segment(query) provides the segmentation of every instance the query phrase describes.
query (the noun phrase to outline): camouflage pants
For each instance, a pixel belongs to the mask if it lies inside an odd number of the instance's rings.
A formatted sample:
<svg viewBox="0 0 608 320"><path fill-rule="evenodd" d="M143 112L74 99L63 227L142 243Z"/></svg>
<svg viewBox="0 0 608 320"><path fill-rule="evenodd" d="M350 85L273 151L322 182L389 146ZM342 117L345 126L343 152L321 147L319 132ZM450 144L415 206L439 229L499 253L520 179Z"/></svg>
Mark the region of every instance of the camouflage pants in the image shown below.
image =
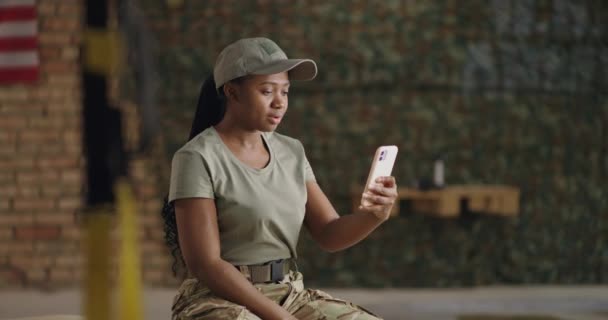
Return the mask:
<svg viewBox="0 0 608 320"><path fill-rule="evenodd" d="M257 284L253 285L267 297L276 302L300 320L377 320L381 319L364 309L349 302L334 298L321 290L304 289L302 275L298 272L290 272L281 283ZM182 284L174 300L172 310L173 314L172 320L220 320L224 319L237 320L262 320L243 306L227 301L212 294L209 289L195 279L187 279Z"/></svg>

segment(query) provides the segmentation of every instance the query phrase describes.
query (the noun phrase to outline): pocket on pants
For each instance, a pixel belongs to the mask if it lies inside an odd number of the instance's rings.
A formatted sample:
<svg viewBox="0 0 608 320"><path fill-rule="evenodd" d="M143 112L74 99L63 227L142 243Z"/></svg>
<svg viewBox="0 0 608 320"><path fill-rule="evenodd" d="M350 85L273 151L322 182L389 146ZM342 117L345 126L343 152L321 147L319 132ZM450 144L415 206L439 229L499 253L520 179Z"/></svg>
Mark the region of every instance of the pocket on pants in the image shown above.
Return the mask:
<svg viewBox="0 0 608 320"><path fill-rule="evenodd" d="M308 289L310 300L310 302L303 306L296 314L301 314L305 320L306 319L323 319L368 320L376 320L381 318L372 312L360 306L345 300L333 297L327 293L320 290Z"/></svg>

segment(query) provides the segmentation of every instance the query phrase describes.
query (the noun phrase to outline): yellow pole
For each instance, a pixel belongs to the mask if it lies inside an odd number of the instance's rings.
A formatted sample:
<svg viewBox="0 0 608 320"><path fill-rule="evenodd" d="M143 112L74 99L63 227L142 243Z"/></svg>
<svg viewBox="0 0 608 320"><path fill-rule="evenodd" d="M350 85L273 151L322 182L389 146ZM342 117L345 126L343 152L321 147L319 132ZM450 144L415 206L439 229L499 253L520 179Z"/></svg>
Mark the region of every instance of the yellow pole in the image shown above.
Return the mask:
<svg viewBox="0 0 608 320"><path fill-rule="evenodd" d="M122 238L119 265L119 286L120 294L119 319L124 320L142 320L141 289L140 252L138 248L138 241L137 232L138 228L135 201L131 187L125 179L121 177L118 181L115 187L115 193L117 201L120 229Z"/></svg>
<svg viewBox="0 0 608 320"><path fill-rule="evenodd" d="M109 271L110 239L109 235L111 219L110 213L99 208L94 211L85 215L86 232L85 237L85 245L86 267L84 296L84 312L87 320L110 320L110 286Z"/></svg>

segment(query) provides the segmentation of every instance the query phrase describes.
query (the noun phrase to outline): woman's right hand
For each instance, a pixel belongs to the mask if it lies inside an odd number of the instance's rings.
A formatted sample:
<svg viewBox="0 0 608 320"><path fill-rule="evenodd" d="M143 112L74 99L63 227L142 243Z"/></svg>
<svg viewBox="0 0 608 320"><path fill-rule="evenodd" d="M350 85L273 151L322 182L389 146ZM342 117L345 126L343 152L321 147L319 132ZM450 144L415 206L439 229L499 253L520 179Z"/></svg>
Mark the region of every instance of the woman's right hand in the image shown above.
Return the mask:
<svg viewBox="0 0 608 320"><path fill-rule="evenodd" d="M388 219L398 195L395 177L389 176L377 178L368 188L367 192L363 193L362 199L367 201L370 205L360 205L359 210L372 214L382 221L384 221Z"/></svg>

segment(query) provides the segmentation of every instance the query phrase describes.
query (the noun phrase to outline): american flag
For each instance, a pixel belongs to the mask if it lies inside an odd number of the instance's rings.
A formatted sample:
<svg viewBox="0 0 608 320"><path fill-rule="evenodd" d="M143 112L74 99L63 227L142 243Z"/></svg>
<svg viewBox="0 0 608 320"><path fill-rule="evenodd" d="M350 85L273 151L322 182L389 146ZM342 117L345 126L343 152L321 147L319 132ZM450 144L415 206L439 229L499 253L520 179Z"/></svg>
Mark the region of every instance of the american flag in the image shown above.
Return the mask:
<svg viewBox="0 0 608 320"><path fill-rule="evenodd" d="M0 0L0 84L24 82L33 82L38 79L39 67L39 61L37 49L37 34L36 11L35 0Z"/></svg>

